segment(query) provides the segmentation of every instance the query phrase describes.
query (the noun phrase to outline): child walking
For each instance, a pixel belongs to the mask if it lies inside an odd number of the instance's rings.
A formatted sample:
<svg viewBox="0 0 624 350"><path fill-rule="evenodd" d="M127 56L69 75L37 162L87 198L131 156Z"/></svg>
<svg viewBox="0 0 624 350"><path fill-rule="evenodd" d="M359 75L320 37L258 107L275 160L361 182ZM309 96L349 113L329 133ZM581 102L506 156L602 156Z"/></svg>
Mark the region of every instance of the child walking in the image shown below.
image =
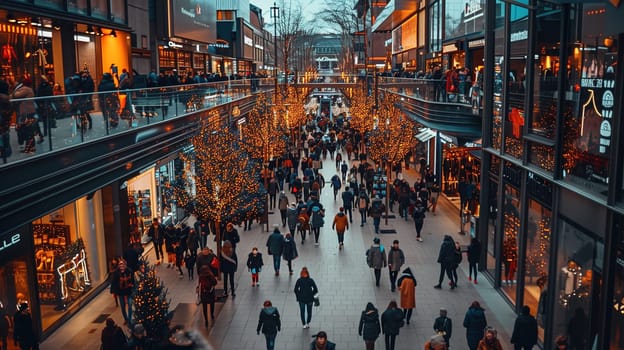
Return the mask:
<svg viewBox="0 0 624 350"><path fill-rule="evenodd" d="M247 266L251 274L252 282L252 287L259 286L259 274L263 265L262 254L259 252L257 247L254 247L248 257Z"/></svg>

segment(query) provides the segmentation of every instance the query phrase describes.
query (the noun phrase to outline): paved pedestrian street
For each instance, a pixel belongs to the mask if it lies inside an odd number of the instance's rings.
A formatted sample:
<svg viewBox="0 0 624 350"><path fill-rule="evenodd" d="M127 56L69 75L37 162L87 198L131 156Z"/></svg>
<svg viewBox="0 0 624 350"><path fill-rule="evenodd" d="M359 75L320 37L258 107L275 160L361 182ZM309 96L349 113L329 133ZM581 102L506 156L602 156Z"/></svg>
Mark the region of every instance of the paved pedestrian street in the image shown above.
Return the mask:
<svg viewBox="0 0 624 350"><path fill-rule="evenodd" d="M338 250L337 234L330 228L334 216L342 205L341 199L333 200L333 192L328 183L321 193L321 202L325 208L325 225L321 230L320 245L315 247L313 238L308 238L303 246L298 235L296 239L299 258L293 261L294 275L289 276L287 264L283 260L280 275L275 277L271 255L267 254L266 243L269 232L255 222L250 232L237 227L242 240L237 247L239 267L236 277L237 283L236 298L228 297L224 303L218 303L215 323L205 330L200 310L195 305L195 286L197 282L178 278L177 272L163 265L157 266L158 273L167 287L172 309L183 310L174 317L173 323L199 329L216 349L233 349L240 350L265 349L265 337L256 334L259 313L265 300L270 299L281 315L282 327L277 336L275 349L308 349L313 335L322 330L327 332L329 340L337 344L337 349L364 349L364 341L357 335L360 315L367 302L373 302L381 314L393 298L400 302L398 292L391 292L387 267L383 269L380 287L375 287L373 271L367 266L365 253L375 236L371 219L361 228L359 213L354 213L353 221L345 235L344 250ZM397 341L396 350L421 349L428 338L434 334L432 327L441 307L446 308L453 323L451 349L466 349L465 329L462 324L465 313L472 301L478 300L485 309L488 324L496 328L505 349L510 349L509 339L515 316L511 308L482 275L477 286L467 280L467 260L465 256L458 271L459 277L458 289L451 290L445 277L442 290L434 289L439 273L439 265L436 261L443 235L450 234L463 245L468 245L470 238L459 234L458 208L441 196L436 215L427 213L423 230L423 242L417 242L413 220L400 218L395 204L395 218L390 218L387 226L382 218L381 230L394 229L395 234L379 234L382 244L389 250L393 240L398 239L406 257L406 266L411 268L417 280L416 305L410 324L401 328ZM42 349L79 348L98 349L103 323L92 323L99 314L108 313L119 322L123 323L120 313L108 291L104 290L89 304L42 344ZM307 266L319 289L320 307L314 307L310 329L303 329L293 289L302 266ZM245 264L252 247L258 247L263 254L264 264L259 287L253 287ZM334 161L328 158L324 163L321 171L327 180L335 174ZM276 208L270 216L270 232L280 221L279 212ZM403 175L412 185L416 179L416 172L412 168L404 171ZM385 349L383 335L377 340L376 349ZM148 252L149 260L154 260L154 252ZM294 196L288 193L290 202L294 202ZM278 227L284 234L288 228Z"/></svg>

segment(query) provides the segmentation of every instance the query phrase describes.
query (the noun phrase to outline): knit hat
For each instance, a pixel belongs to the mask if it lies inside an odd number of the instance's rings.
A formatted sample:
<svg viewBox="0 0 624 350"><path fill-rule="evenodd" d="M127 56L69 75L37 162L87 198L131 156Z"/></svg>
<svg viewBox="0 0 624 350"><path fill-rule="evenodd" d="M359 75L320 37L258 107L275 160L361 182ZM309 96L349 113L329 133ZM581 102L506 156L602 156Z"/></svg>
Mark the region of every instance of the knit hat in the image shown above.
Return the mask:
<svg viewBox="0 0 624 350"><path fill-rule="evenodd" d="M340 212L344 212L344 207L340 207L339 210Z"/></svg>
<svg viewBox="0 0 624 350"><path fill-rule="evenodd" d="M380 243L380 239L377 237L375 237L373 241L375 244L379 244Z"/></svg>

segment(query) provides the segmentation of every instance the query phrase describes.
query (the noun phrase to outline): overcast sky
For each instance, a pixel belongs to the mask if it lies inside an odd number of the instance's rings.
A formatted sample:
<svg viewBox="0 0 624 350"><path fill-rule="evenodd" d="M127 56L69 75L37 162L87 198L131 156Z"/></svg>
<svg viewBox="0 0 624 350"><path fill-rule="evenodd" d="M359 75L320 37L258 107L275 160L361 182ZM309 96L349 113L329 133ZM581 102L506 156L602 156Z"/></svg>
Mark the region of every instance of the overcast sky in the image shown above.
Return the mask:
<svg viewBox="0 0 624 350"><path fill-rule="evenodd" d="M323 11L324 6L326 5L324 0L284 0L285 3L292 2L294 8L297 3L301 5L305 20L314 22L316 28L318 32L328 31L327 27L324 21L316 20L316 16ZM250 0L250 3L261 8L266 24L272 26L273 20L270 15L271 14L270 9L273 5L275 1L279 7L282 1L280 0Z"/></svg>

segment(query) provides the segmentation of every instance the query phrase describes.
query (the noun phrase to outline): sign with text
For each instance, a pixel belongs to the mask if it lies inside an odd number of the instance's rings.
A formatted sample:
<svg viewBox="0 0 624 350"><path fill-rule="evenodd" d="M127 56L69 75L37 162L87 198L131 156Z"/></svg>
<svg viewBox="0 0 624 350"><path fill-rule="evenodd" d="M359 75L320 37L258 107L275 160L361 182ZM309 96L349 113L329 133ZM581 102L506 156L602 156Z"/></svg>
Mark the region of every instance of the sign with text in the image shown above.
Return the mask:
<svg viewBox="0 0 624 350"><path fill-rule="evenodd" d="M214 0L171 0L171 19L173 34L178 37L205 43L212 43L216 42L216 5Z"/></svg>

